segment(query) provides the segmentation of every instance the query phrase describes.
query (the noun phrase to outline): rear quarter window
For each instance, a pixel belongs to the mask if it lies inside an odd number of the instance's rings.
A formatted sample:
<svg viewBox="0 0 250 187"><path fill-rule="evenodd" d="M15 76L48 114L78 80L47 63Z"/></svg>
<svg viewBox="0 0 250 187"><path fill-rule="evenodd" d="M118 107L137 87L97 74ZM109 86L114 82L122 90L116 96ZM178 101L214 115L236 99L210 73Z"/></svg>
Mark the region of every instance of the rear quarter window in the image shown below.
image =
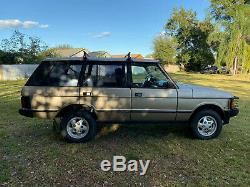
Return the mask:
<svg viewBox="0 0 250 187"><path fill-rule="evenodd" d="M42 62L34 72L26 84L28 86L77 86L78 84L78 80L80 75L81 67L82 65L76 62Z"/></svg>

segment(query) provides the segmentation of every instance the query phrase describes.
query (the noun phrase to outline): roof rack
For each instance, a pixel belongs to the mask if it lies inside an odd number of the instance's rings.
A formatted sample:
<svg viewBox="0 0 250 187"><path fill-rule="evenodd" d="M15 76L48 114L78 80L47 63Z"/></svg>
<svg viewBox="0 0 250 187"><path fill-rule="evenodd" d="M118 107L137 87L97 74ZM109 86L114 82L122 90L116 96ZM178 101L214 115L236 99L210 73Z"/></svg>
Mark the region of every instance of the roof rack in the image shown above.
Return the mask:
<svg viewBox="0 0 250 187"><path fill-rule="evenodd" d="M85 51L84 51L83 60L87 60L87 57L90 55Z"/></svg>
<svg viewBox="0 0 250 187"><path fill-rule="evenodd" d="M70 57L75 57L73 56L83 51L85 51L85 49L83 47L82 49L76 52L69 56Z"/></svg>
<svg viewBox="0 0 250 187"><path fill-rule="evenodd" d="M131 59L131 52L129 52L124 58L128 57L127 58L127 60L130 61Z"/></svg>
<svg viewBox="0 0 250 187"><path fill-rule="evenodd" d="M90 55L85 51L84 50L83 59L83 60L87 60L89 56L90 58ZM127 60L127 61L131 61L132 60L131 53L130 51L126 56L123 57L128 59Z"/></svg>

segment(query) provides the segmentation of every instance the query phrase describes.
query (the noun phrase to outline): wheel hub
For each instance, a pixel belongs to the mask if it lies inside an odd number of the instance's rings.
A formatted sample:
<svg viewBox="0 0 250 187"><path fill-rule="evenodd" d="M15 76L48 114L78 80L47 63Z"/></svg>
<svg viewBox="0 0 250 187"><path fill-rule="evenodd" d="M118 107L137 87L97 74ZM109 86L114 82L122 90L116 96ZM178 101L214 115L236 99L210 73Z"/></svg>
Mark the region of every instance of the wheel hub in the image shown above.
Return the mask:
<svg viewBox="0 0 250 187"><path fill-rule="evenodd" d="M75 117L71 119L70 119L67 124L67 131L70 137L71 136L73 138L79 139L84 137L88 134L89 128L89 123L82 117Z"/></svg>
<svg viewBox="0 0 250 187"><path fill-rule="evenodd" d="M217 123L214 117L210 116L205 116L201 118L198 122L198 127L197 125L198 131L199 133L204 136L210 136L216 132L217 127Z"/></svg>

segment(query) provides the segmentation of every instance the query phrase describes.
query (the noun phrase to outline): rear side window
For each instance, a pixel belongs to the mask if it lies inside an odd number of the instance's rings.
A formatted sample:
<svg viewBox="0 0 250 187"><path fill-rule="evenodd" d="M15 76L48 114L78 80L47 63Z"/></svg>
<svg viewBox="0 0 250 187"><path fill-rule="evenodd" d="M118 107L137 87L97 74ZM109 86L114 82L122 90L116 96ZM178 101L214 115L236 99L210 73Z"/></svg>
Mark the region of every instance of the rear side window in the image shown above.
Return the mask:
<svg viewBox="0 0 250 187"><path fill-rule="evenodd" d="M39 65L39 66L35 71L28 81L26 85L29 86L76 86L78 85L78 81L81 69L81 65L79 63L69 62L70 63L64 62L44 62Z"/></svg>
<svg viewBox="0 0 250 187"><path fill-rule="evenodd" d="M92 87L125 87L126 85L127 79L127 72L126 67L125 65L117 64L94 64L92 65L87 65L85 72L84 81L83 86Z"/></svg>

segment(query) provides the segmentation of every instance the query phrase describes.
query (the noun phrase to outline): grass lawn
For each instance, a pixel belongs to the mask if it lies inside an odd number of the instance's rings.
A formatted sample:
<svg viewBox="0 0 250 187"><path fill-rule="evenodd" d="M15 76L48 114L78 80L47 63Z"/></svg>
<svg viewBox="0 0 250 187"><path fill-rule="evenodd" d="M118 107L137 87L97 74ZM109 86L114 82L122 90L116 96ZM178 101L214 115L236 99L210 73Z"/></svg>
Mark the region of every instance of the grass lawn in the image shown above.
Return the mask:
<svg viewBox="0 0 250 187"><path fill-rule="evenodd" d="M86 186L134 185L151 186L185 185L192 186L226 186L250 186L250 76L207 75L178 73L172 75L177 81L215 87L232 92L240 98L240 115L232 119L229 125L224 126L221 134L217 139L206 141L193 139L186 127L176 127L153 125L141 126L129 125L125 126L113 125L103 128L94 140L85 144L67 144L57 134L52 131L52 121L27 118L20 116L17 111L20 105L19 91L25 81L0 81L0 184L8 186L50 186L54 185L65 186L75 185ZM100 168L100 162L104 159L111 160L113 155L122 155L129 159L150 159L151 161L147 174L142 177L138 173L118 172L103 172Z"/></svg>

